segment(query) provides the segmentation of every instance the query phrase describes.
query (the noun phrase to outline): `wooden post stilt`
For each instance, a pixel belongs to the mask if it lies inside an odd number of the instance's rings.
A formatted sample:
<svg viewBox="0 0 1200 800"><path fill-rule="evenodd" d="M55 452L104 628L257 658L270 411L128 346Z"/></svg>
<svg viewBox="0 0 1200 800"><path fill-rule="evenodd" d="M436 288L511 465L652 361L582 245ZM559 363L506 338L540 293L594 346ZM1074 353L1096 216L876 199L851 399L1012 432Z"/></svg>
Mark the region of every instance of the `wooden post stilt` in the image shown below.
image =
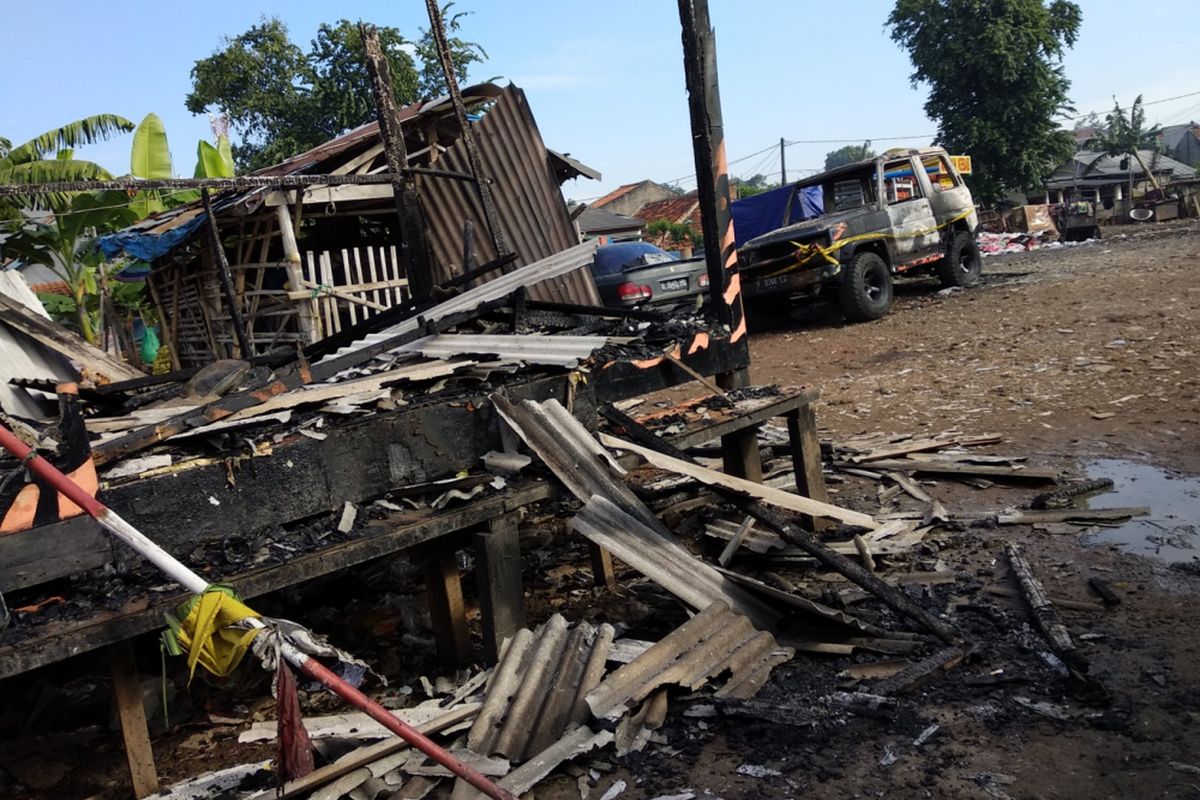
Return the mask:
<svg viewBox="0 0 1200 800"><path fill-rule="evenodd" d="M449 550L434 555L424 566L427 596L438 655L443 661L453 664L464 664L470 659L471 651L469 633L466 622L465 606L455 551Z"/></svg>
<svg viewBox="0 0 1200 800"><path fill-rule="evenodd" d="M480 603L485 663L494 664L498 661L500 648L504 640L524 628L526 623L517 520L513 514L491 520L487 531L476 533L473 538L476 561L476 572Z"/></svg>
<svg viewBox="0 0 1200 800"><path fill-rule="evenodd" d="M114 693L135 798L143 798L158 791L159 783L144 708L142 691L134 660L132 646L129 640L123 640L108 646Z"/></svg>
<svg viewBox="0 0 1200 800"><path fill-rule="evenodd" d="M823 502L830 502L823 476L820 445L816 429L815 413L808 403L797 409L790 411L785 415L792 455L794 475L798 494ZM831 528L831 521L807 516L802 517L802 523L816 534Z"/></svg>

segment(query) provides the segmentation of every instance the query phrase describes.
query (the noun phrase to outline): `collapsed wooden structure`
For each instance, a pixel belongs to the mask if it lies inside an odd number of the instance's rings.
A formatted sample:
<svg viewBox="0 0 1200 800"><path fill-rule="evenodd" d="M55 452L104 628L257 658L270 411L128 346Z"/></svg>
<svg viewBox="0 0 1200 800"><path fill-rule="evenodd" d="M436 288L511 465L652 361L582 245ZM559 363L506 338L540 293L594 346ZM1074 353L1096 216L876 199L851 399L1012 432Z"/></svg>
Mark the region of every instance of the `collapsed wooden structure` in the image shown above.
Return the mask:
<svg viewBox="0 0 1200 800"><path fill-rule="evenodd" d="M253 353L241 353L229 307L221 293L221 266L204 234L205 213L199 201L164 212L101 240L109 255L122 253L151 263L148 284L176 368L200 366L220 357L260 355L278 347L311 344L412 298L412 288L399 247L402 237L391 183L313 185L289 190L262 186L220 194L213 203L236 299ZM483 84L463 90L464 101L477 120L471 124L495 203L497 218L517 256L514 265L531 264L580 241L559 189L560 182L579 176L599 178L598 172L545 147L525 96L518 87ZM410 167L428 170L415 179L428 242L432 283L440 285L469 267L501 256L488 234L487 215L468 177L467 146L448 98L404 106L398 113ZM378 124L372 122L251 176L264 179L309 175L370 176L388 172L388 166ZM599 300L589 276L580 272L531 289L531 298L592 304ZM480 232L464 244L464 229Z"/></svg>

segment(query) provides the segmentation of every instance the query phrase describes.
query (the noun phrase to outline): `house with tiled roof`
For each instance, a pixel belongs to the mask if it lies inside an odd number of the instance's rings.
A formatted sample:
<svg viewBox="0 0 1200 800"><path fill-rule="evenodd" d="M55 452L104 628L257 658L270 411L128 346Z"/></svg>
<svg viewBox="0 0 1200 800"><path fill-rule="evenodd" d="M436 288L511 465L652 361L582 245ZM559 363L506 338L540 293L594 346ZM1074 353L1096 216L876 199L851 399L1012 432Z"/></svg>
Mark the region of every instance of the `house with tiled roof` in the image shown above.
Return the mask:
<svg viewBox="0 0 1200 800"><path fill-rule="evenodd" d="M673 193L667 188L650 180L644 180L639 182L622 185L590 204L592 209L603 209L611 213L634 216L636 211L645 205L673 197Z"/></svg>

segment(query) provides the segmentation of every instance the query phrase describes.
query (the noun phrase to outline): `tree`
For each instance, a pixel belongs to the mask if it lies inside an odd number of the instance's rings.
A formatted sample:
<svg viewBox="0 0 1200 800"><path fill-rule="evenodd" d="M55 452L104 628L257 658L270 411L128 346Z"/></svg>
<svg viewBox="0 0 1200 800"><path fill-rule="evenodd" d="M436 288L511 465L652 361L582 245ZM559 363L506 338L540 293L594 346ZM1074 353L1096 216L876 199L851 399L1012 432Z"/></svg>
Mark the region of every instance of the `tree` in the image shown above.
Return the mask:
<svg viewBox="0 0 1200 800"><path fill-rule="evenodd" d="M1086 149L1098 152L1096 158L1084 169L1083 176L1089 174L1104 157L1121 157L1127 160L1131 157L1136 160L1147 178L1157 187L1157 180L1141 156L1140 150L1158 151L1160 128L1156 125L1151 128L1145 128L1145 117L1141 95L1137 95L1127 116L1114 97L1114 110L1107 115L1103 129L1085 143ZM1132 169L1129 181L1132 187Z"/></svg>
<svg viewBox="0 0 1200 800"><path fill-rule="evenodd" d="M456 76L460 82L465 81L470 64L483 62L487 57L486 51L477 43L466 41L455 35L461 28L461 20L473 12L449 13L454 3L449 1L440 9L445 25L451 60ZM430 29L422 29L422 37L415 45L416 54L422 65L419 75L418 88L420 97L437 97L446 94L447 88L434 37Z"/></svg>
<svg viewBox="0 0 1200 800"><path fill-rule="evenodd" d="M780 184L776 182L770 182L766 176L762 174L756 174L747 179L732 178L731 183L735 185L739 200L767 191L777 188Z"/></svg>
<svg viewBox="0 0 1200 800"><path fill-rule="evenodd" d="M284 160L374 119L375 112L357 25L343 19L334 24L321 23L307 53L289 39L287 27L277 18L266 18L237 37L224 39L220 49L195 63L191 72L192 88L186 99L186 107L195 114L217 111L228 117L239 141L232 151L239 168L252 170ZM425 92L442 94L445 90L431 91L431 65L426 61L420 73L410 51L426 57L432 44L427 32L420 43L409 42L395 27L380 27L381 45L390 65L396 102L403 104L413 103ZM483 51L476 45L454 37L450 42L459 79L465 81L468 65L482 59ZM461 14L453 16L450 27L457 31Z"/></svg>
<svg viewBox="0 0 1200 800"><path fill-rule="evenodd" d="M862 145L847 145L827 153L825 158L824 169L829 170L848 164L875 157L876 153L871 147L869 141L865 141Z"/></svg>
<svg viewBox="0 0 1200 800"><path fill-rule="evenodd" d="M5 243L6 254L30 263L42 264L53 271L68 285L80 333L88 342L95 343L98 338L98 320L100 313L99 270L104 269L104 257L94 244L98 234L131 224L138 218L129 205L129 196L123 192L99 192L95 193L74 193L57 208L49 221L31 220L17 230Z"/></svg>
<svg viewBox="0 0 1200 800"><path fill-rule="evenodd" d="M114 135L134 130L133 123L122 117L110 114L101 114L83 118L42 134L16 147L7 139L0 136L0 184L33 184L51 182L108 179L112 176L98 165L90 161L75 159L73 151L76 147L105 140ZM17 219L21 208L39 209L52 208L66 203L69 196L61 194L39 194L30 196L0 198L0 219Z"/></svg>
<svg viewBox="0 0 1200 800"><path fill-rule="evenodd" d="M928 84L930 92L923 109L938 124L937 141L952 151L972 155L974 172L969 181L981 201L994 202L1008 190L1039 188L1056 166L1074 150L1070 133L1061 130L1054 117L1071 109L1067 95L1069 84L1062 67L1063 50L1076 42L1082 15L1078 4L1064 0L970 0L898 0L887 21L893 40L907 49L914 68L911 82Z"/></svg>

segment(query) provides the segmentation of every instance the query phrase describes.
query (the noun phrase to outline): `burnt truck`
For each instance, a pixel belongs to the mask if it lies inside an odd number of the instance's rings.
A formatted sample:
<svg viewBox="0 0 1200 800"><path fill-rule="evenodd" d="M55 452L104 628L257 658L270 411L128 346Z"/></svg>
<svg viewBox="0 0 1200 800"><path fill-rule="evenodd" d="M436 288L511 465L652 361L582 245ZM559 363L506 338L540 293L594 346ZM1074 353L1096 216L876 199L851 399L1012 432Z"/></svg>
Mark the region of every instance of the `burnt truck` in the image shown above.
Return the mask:
<svg viewBox="0 0 1200 800"><path fill-rule="evenodd" d="M975 238L978 221L970 192L944 148L893 149L879 156L837 168L774 191L775 198L765 197L749 210L734 203L734 226L739 238L738 258L745 301L766 313L790 307L794 302L824 294L836 295L848 318L854 321L876 320L890 311L895 277L934 273L945 286L969 287L980 281L981 261ZM755 228L769 227L772 221L775 228L756 235ZM754 236L741 243L742 231Z"/></svg>

